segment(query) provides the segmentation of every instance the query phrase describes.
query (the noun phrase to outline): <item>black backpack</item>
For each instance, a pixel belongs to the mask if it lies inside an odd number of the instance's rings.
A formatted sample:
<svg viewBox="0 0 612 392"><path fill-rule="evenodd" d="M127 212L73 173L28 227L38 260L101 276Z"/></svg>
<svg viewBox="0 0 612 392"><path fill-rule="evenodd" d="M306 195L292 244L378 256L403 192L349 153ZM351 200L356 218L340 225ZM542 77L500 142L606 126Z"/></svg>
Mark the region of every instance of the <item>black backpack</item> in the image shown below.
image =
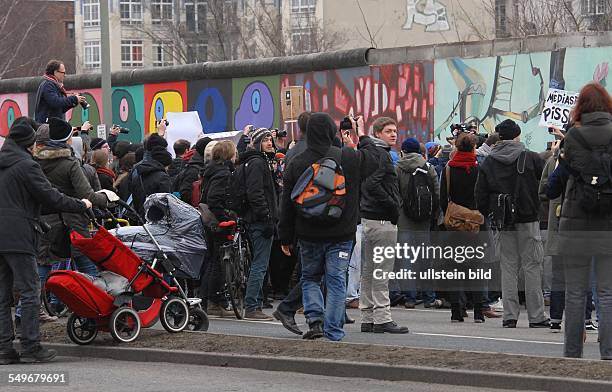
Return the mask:
<svg viewBox="0 0 612 392"><path fill-rule="evenodd" d="M246 187L246 171L250 161L246 161L235 168L230 180L229 187L230 198L227 202L227 209L233 211L238 215L242 215L248 210L248 203Z"/></svg>
<svg viewBox="0 0 612 392"><path fill-rule="evenodd" d="M570 134L583 148L591 153L590 157L581 171L576 173L571 173L577 178L576 185L577 189L582 192L579 201L580 207L587 213L597 215L609 215L612 211L612 173L611 168L612 152L612 143L607 145L591 147L580 133L576 129Z"/></svg>
<svg viewBox="0 0 612 392"><path fill-rule="evenodd" d="M428 173L429 164L428 163L416 169L410 174L407 187L405 187L401 194L403 210L406 216L412 220L420 222L432 219L433 216L438 207L438 201L435 195L435 189L434 184Z"/></svg>

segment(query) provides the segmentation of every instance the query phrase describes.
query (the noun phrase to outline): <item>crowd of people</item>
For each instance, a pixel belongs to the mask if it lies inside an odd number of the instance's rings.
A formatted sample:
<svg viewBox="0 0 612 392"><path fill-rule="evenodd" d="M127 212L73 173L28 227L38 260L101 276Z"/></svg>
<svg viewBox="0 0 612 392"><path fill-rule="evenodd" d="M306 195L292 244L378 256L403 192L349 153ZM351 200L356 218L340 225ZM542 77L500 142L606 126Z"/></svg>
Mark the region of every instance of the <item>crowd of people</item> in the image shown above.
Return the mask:
<svg viewBox="0 0 612 392"><path fill-rule="evenodd" d="M341 340L345 336L344 323L356 322L346 314L346 307L361 310L361 333L409 333L408 328L393 321L393 306L450 308L450 322L463 322L472 308L474 322L481 323L487 318L501 318L503 328L516 328L522 302L526 303L529 327L559 331L565 310L565 357L582 357L584 330L598 328L591 315L596 305L602 359L612 359L611 303L610 298L612 255L609 238L612 190L610 168L612 156L612 100L604 88L592 82L582 89L567 132L554 128L556 140L543 154L529 151L521 141L521 126L509 119L497 124L494 133L483 137L473 125L455 126L446 146L435 142L422 143L413 136L399 142L396 120L378 117L367 130L362 116L348 116L352 129L341 129L327 113L301 113L295 140L288 144L287 135L275 130L246 126L238 143L202 137L193 145L182 139L174 143L174 160L165 139L166 123L163 119L141 145L118 140L119 128L112 128L108 140L89 137L89 122L77 130L61 118L51 116L43 125L24 117L16 119L0 152L0 216L6 223L0 227L0 359L7 364L19 356L12 347L14 336L11 308L14 287L20 296L16 322L21 326L22 360L48 361L54 354L40 346L39 321L54 321L40 308L40 287L48 273L62 258L48 233L63 225L89 237L84 211L91 207L106 208L107 199L95 192L103 188L114 192L143 216L146 197L155 193L171 193L192 206L206 203L219 222L241 218L245 223L253 251L246 292L246 319L262 321L277 319L292 332L309 339ZM414 281L401 284L375 274L375 269L392 273L402 262L386 254L376 261L375 249L400 244L426 244L432 234L440 231L495 233L497 267L501 273L500 288L466 284L463 290L438 291ZM233 312L221 290L223 282L217 250L223 239L208 232L208 256L203 268L198 291L209 316L232 317ZM73 249L71 255L79 271L95 276L97 266ZM302 308L309 329L303 334L294 318ZM282 300L272 315L267 314L273 297ZM545 302L550 302L550 318L545 309ZM584 197L594 209L585 208ZM302 203L310 196L313 204Z"/></svg>

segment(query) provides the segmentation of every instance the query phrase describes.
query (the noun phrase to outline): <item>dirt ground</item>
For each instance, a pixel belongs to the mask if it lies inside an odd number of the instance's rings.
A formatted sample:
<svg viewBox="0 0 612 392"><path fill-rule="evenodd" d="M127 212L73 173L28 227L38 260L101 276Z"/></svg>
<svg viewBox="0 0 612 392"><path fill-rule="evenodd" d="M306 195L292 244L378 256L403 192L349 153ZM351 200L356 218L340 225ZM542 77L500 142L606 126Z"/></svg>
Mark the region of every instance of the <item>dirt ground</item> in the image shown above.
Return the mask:
<svg viewBox="0 0 612 392"><path fill-rule="evenodd" d="M385 364L432 367L493 372L526 374L544 376L567 377L595 380L612 381L612 363L607 361L577 360L558 358L533 357L495 353L477 353L461 351L441 350L332 342L326 341L304 341L203 333L185 332L177 334L172 334L157 330L142 330L138 339L130 344L119 344L113 341L110 334L101 332L91 345L148 348L271 356L299 357ZM65 343L73 344L67 337L64 324L52 323L41 326L42 342Z"/></svg>

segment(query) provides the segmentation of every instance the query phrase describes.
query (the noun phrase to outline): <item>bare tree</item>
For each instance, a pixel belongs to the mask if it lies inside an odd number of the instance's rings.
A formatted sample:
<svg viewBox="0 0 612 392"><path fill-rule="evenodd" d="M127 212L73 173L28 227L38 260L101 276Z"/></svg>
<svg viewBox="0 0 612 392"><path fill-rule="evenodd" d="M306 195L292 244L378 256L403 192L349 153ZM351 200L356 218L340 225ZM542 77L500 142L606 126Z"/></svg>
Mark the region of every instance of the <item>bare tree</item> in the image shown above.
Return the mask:
<svg viewBox="0 0 612 392"><path fill-rule="evenodd" d="M28 76L40 74L45 63L52 57L57 57L62 51L60 40L54 41L52 36L50 37L52 23L57 16L49 12L48 2L19 0L0 0L0 37L3 37L0 46L0 79L19 76Z"/></svg>

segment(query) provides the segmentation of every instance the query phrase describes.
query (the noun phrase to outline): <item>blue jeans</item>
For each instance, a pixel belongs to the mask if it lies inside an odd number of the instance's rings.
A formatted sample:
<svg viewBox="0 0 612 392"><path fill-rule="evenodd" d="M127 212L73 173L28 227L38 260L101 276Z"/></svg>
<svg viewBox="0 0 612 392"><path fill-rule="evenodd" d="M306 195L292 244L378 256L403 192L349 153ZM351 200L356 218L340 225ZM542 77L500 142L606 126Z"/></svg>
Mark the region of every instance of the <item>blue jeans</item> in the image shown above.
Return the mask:
<svg viewBox="0 0 612 392"><path fill-rule="evenodd" d="M339 341L346 335L343 329L345 318L346 277L353 241L334 243L316 243L299 240L300 251L302 266L302 282L304 314L309 325L319 321L324 323L324 336L333 341ZM321 283L324 276L326 288L326 297L324 305L323 294L321 290Z"/></svg>
<svg viewBox="0 0 612 392"><path fill-rule="evenodd" d="M245 296L245 310L248 312L263 308L263 293L262 289L266 273L268 268L273 238L263 238L264 225L260 223L252 223L248 229L252 246L253 255L247 285Z"/></svg>
<svg viewBox="0 0 612 392"><path fill-rule="evenodd" d="M73 256L73 262L75 263L76 269L79 272L89 275L93 277L98 277L98 271L96 265L86 256L83 255Z"/></svg>
<svg viewBox="0 0 612 392"><path fill-rule="evenodd" d="M50 272L60 269L62 262L57 262L51 265L37 265L38 272L40 279L41 288L43 287ZM21 318L21 298L15 307L15 317ZM50 299L51 299L51 303L55 304L59 303L59 299L55 295L51 294Z"/></svg>

